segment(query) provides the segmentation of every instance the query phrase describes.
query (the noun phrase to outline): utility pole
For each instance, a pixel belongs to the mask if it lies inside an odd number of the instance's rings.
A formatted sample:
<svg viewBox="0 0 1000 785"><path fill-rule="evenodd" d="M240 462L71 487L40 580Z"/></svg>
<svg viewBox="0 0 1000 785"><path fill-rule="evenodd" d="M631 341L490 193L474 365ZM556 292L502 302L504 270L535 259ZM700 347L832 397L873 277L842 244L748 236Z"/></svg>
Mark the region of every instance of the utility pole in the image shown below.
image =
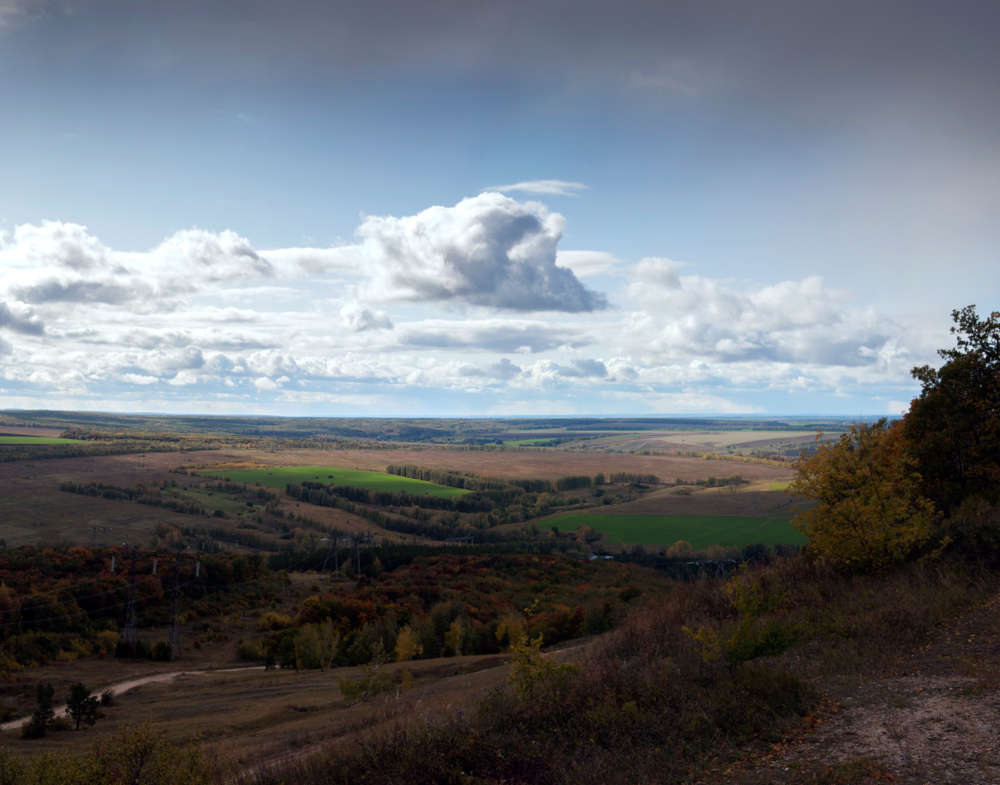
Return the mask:
<svg viewBox="0 0 1000 785"><path fill-rule="evenodd" d="M137 589L137 552L133 547L132 552L132 568L130 584L130 591L127 609L126 624L123 639L125 643L132 645L136 644L137 638L136 599Z"/></svg>
<svg viewBox="0 0 1000 785"><path fill-rule="evenodd" d="M172 619L168 634L168 640L171 647L172 660L179 659L180 653L179 622L179 558L180 554L179 551L175 558Z"/></svg>

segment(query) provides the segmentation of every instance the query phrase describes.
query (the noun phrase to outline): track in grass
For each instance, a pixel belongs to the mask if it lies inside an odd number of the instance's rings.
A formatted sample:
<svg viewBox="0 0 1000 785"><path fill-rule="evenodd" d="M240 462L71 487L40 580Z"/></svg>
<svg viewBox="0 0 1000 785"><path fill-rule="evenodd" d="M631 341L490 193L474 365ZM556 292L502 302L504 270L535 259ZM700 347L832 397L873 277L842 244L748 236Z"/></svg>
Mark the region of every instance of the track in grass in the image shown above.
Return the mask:
<svg viewBox="0 0 1000 785"><path fill-rule="evenodd" d="M716 545L741 547L751 543L763 543L806 544L807 538L791 527L790 520L756 517L642 515L590 514L578 513L558 517L538 523L539 527L549 529L556 527L561 531L577 531L582 524L608 536L608 542L663 546L670 546L681 540L687 541L696 549Z"/></svg>
<svg viewBox="0 0 1000 785"><path fill-rule="evenodd" d="M402 477L386 473L326 466L288 466L218 472L203 472L207 476L229 479L234 482L252 484L258 481L262 486L284 490L287 484L311 481L337 486L354 486L376 491L381 491L447 498L454 498L469 492L464 490L439 485L425 481Z"/></svg>
<svg viewBox="0 0 1000 785"><path fill-rule="evenodd" d="M78 444L87 444L88 442L81 440L52 437L42 437L11 435L2 435L0 438L0 445L55 445Z"/></svg>

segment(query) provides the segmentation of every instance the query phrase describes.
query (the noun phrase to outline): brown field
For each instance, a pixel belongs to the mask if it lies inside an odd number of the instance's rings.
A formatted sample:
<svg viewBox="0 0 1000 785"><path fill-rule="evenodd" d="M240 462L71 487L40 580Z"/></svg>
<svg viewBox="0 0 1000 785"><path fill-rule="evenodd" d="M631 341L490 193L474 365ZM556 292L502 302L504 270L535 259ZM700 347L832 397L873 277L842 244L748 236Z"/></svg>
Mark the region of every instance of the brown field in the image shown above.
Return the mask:
<svg viewBox="0 0 1000 785"><path fill-rule="evenodd" d="M596 508L593 512L613 514L676 515L768 517L778 517L791 516L795 507L804 508L810 504L780 491L705 492L695 493L689 496L676 495L674 489L655 492L636 501L628 502L610 507Z"/></svg>
<svg viewBox="0 0 1000 785"><path fill-rule="evenodd" d="M58 437L64 432L63 429L22 427L14 426L0 425L0 435L36 436L39 437Z"/></svg>
<svg viewBox="0 0 1000 785"><path fill-rule="evenodd" d="M350 468L383 471L388 464L413 464L426 467L451 469L507 478L530 478L553 479L574 475L592 475L598 472L627 471L654 474L669 481L679 477L692 480L714 476L726 476L738 473L748 480L769 482L791 479L792 469L759 464L706 460L692 457L618 454L590 454L564 451L500 452L418 449L393 450L347 450L339 451L279 450L272 452L247 451L248 458L275 465L336 465Z"/></svg>

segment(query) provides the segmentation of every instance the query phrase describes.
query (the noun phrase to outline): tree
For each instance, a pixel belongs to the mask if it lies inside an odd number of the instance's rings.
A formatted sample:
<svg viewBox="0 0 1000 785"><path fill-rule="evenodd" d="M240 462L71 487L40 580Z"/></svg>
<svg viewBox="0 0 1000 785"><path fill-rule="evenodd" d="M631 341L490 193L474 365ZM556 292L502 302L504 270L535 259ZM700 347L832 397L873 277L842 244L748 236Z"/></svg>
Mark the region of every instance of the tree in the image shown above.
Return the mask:
<svg viewBox="0 0 1000 785"><path fill-rule="evenodd" d="M76 730L80 729L81 721L90 727L95 724L99 704L99 700L96 696L92 696L91 692L81 681L71 685L69 698L67 702L67 711L76 723Z"/></svg>
<svg viewBox="0 0 1000 785"><path fill-rule="evenodd" d="M53 707L54 689L51 683L44 683L38 682L36 689L36 701L38 707L27 724L22 728L22 735L26 738L41 738L45 736L46 727L54 718L54 712Z"/></svg>
<svg viewBox="0 0 1000 785"><path fill-rule="evenodd" d="M446 649L452 651L456 657L461 655L461 646L463 634L463 627L460 619L455 619L451 624L444 636L444 644Z"/></svg>
<svg viewBox="0 0 1000 785"><path fill-rule="evenodd" d="M703 626L697 630L682 628L692 639L700 656L707 662L722 660L733 679L744 663L761 657L780 655L793 645L798 636L798 630L779 619L758 623L763 618L777 609L785 597L784 587L776 585L768 574L748 569L745 564L725 585L726 594L738 618L729 637L720 637L715 628Z"/></svg>
<svg viewBox="0 0 1000 785"><path fill-rule="evenodd" d="M305 625L300 630L294 641L295 662L297 670L313 669L321 667L320 650L320 640L314 625Z"/></svg>
<svg viewBox="0 0 1000 785"><path fill-rule="evenodd" d="M325 671L331 664L336 654L341 637L340 632L334 624L332 619L328 619L318 625L318 652L321 671Z"/></svg>
<svg viewBox="0 0 1000 785"><path fill-rule="evenodd" d="M951 314L955 323L950 332L957 336L955 349L940 350L939 354L946 362L937 370L927 366L914 368L911 374L923 384L920 396L913 401L905 420L904 432L910 451L921 473L926 492L943 512L949 512L968 498L979 496L995 503L1000 497L1000 312L995 311L982 320L977 316L974 304Z"/></svg>
<svg viewBox="0 0 1000 785"><path fill-rule="evenodd" d="M835 443L819 444L812 455L803 454L797 467L797 476L788 489L792 494L817 501L817 506L797 514L792 525L809 538L810 548L829 562L856 570L874 570L898 561L930 542L935 505L920 494L921 478L906 455L901 425L890 425L884 418L873 424L856 423Z"/></svg>
<svg viewBox="0 0 1000 785"><path fill-rule="evenodd" d="M423 646L418 643L416 635L410 625L406 625L398 634L395 651L397 661L401 662L408 661L420 656L423 652Z"/></svg>

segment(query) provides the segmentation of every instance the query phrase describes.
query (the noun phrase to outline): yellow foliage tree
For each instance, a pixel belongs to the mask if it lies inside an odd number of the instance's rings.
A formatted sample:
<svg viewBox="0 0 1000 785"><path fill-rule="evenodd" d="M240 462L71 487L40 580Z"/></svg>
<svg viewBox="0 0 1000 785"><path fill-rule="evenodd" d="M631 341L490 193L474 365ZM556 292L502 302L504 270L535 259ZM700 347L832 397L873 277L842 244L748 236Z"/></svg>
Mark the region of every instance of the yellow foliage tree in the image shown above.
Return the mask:
<svg viewBox="0 0 1000 785"><path fill-rule="evenodd" d="M448 631L444 634L444 640L445 648L453 652L457 656L462 655L460 650L463 634L462 620L456 619L451 624Z"/></svg>
<svg viewBox="0 0 1000 785"><path fill-rule="evenodd" d="M787 489L794 495L817 501L819 505L796 514L792 525L809 538L810 548L830 563L860 571L876 570L903 559L931 541L934 510L932 502L920 495L920 475L914 471L906 454L901 428L883 419L873 424L856 423L834 443L820 443L818 434L816 452L801 457L797 467L797 476Z"/></svg>
<svg viewBox="0 0 1000 785"><path fill-rule="evenodd" d="M397 661L402 662L411 660L419 656L423 653L423 646L417 642L417 638L410 625L406 625L398 634L395 649L395 653Z"/></svg>

